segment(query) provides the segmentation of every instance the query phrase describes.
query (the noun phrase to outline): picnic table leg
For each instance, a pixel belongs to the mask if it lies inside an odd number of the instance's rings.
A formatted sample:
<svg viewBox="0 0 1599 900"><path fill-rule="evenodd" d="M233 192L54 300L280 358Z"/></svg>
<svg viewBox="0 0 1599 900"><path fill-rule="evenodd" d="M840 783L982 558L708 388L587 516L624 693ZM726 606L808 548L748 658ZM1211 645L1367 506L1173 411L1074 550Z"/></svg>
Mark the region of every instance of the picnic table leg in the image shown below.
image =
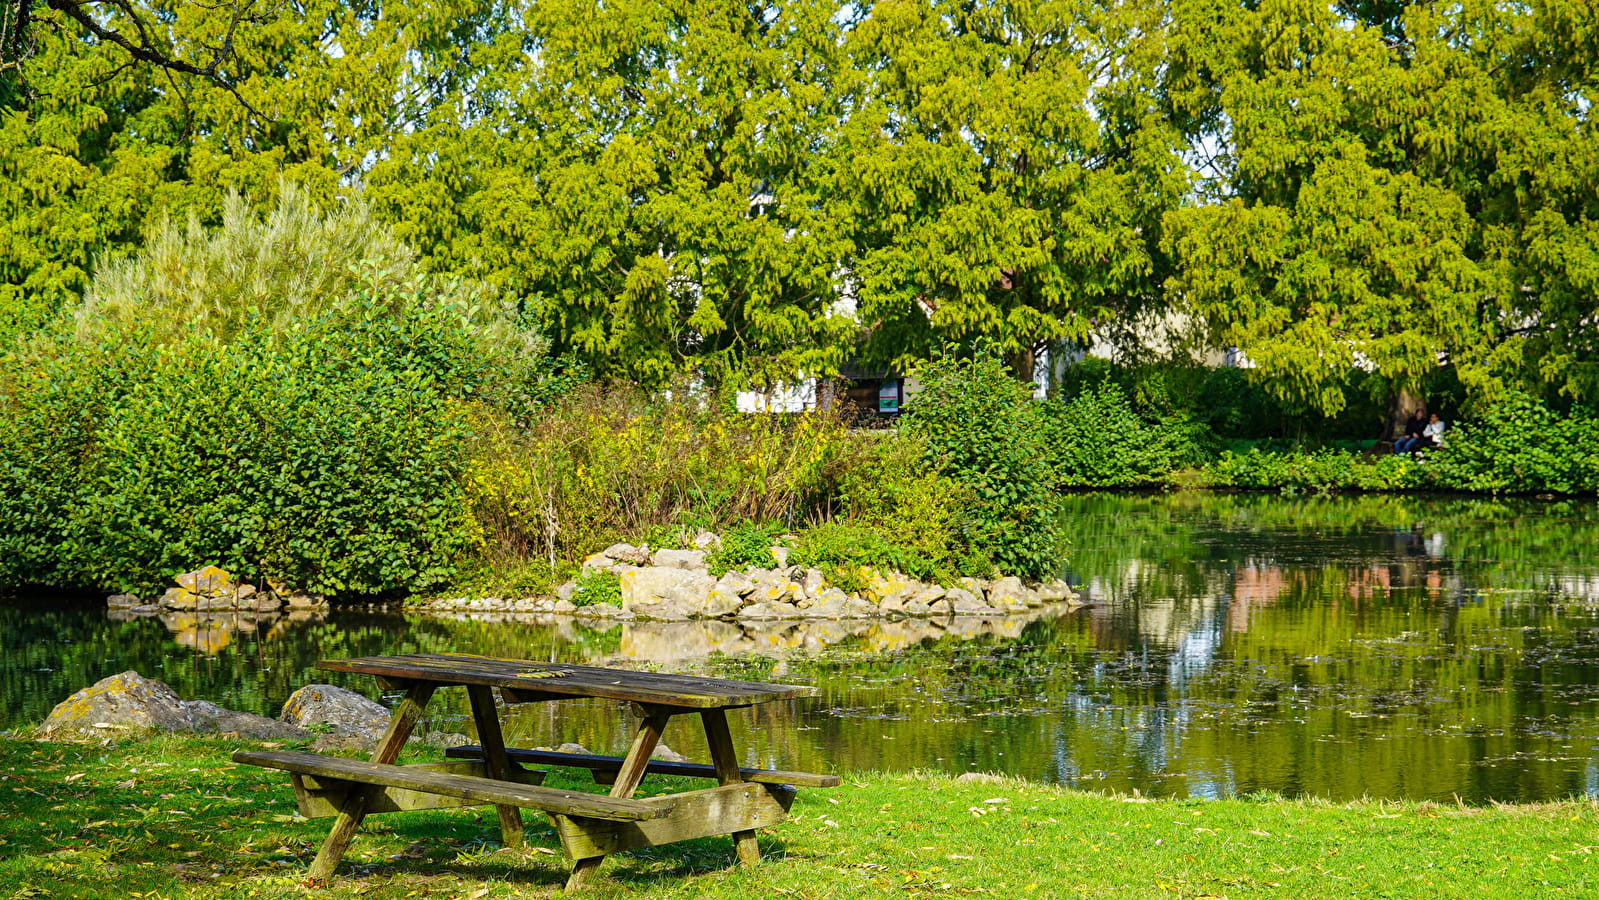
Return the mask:
<svg viewBox="0 0 1599 900"><path fill-rule="evenodd" d="M719 783L724 785L744 782L724 710L720 709L704 709L701 713L709 748ZM752 865L759 862L760 858L755 831L746 830L732 833L736 854L741 864Z"/></svg>
<svg viewBox="0 0 1599 900"><path fill-rule="evenodd" d="M510 781L510 765L508 761L492 690L488 686L468 685L467 689L488 776L498 781ZM524 828L519 807L507 805L496 805L504 847L513 848L523 846Z"/></svg>
<svg viewBox="0 0 1599 900"><path fill-rule="evenodd" d="M625 799L631 796L645 775L651 757L673 711L657 707L647 707L630 750L619 769L609 794L613 798ZM566 891L577 891L604 859L604 855L577 859L565 886Z"/></svg>
<svg viewBox="0 0 1599 900"><path fill-rule="evenodd" d="M373 794L380 789L376 786L367 786L350 790L320 851L308 870L308 879L323 880L331 876L351 843L365 815ZM434 684L423 682L411 682L385 733L379 741L371 757L372 763L393 764L418 721L435 688Z"/></svg>

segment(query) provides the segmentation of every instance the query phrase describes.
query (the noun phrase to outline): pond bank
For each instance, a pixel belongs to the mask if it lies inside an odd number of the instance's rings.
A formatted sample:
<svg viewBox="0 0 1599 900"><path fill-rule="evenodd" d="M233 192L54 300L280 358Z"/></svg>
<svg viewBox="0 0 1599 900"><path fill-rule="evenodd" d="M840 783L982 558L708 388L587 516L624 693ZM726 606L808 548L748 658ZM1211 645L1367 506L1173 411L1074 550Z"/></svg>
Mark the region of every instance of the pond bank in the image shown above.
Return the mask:
<svg viewBox="0 0 1599 900"><path fill-rule="evenodd" d="M555 598L515 600L461 598L432 600L419 605L424 610L461 612L537 612L622 620L640 619L671 622L690 620L841 620L969 617L998 617L1059 604L1069 609L1082 605L1076 592L1061 579L1027 585L1014 576L989 579L962 578L954 585L926 583L889 568L862 566L848 572L848 583L837 583L818 568L787 564L787 547L772 547L774 566L714 572L706 549L661 549L651 552L647 547L617 543L587 558L577 579L561 585ZM707 546L720 541L715 534L702 534Z"/></svg>
<svg viewBox="0 0 1599 900"><path fill-rule="evenodd" d="M1246 796L1264 791L1353 799L1366 796L1441 802L1542 801L1586 794L1599 776L1599 726L1590 676L1599 659L1599 511L1594 502L1367 497L1293 498L1258 495L1115 495L1071 497L1069 578L1093 605L1067 614L1049 606L1005 618L644 622L514 613L419 613L338 606L301 620L229 614L113 619L103 605L71 607L52 597L0 608L0 729L39 721L72 692L130 667L167 682L182 696L273 717L296 689L336 676L313 668L319 659L407 652L468 653L818 685L824 700L770 714L772 766L789 769L1007 771L1066 786L1158 796ZM574 741L603 753L625 752L631 723L620 713L563 730L532 714L517 723L523 740L542 745ZM432 730L468 731L469 711L447 704ZM374 696L370 680L330 681Z"/></svg>
<svg viewBox="0 0 1599 900"><path fill-rule="evenodd" d="M610 860L584 894L597 900L641 895L664 898L927 896L1333 898L1363 897L1522 898L1533 884L1539 897L1576 900L1599 892L1591 844L1599 807L1588 801L1483 808L1417 803L1291 801L1273 798L1167 801L1073 791L1006 778L968 780L914 773L848 775L842 788L800 793L789 822L759 836L764 862L750 869L735 867L727 840L710 839ZM297 819L287 778L226 762L237 741L172 736L105 746L39 744L0 736L0 763L12 813L0 820L0 896L43 896L37 885L72 884L75 897L301 898L301 875L326 831L327 821ZM316 894L330 900L346 898L552 898L558 896L564 872L553 836L531 816L528 849L501 850L493 809L427 811L377 817L356 842L345 871ZM596 791L589 779L556 772L559 786ZM432 758L420 751L404 761Z"/></svg>

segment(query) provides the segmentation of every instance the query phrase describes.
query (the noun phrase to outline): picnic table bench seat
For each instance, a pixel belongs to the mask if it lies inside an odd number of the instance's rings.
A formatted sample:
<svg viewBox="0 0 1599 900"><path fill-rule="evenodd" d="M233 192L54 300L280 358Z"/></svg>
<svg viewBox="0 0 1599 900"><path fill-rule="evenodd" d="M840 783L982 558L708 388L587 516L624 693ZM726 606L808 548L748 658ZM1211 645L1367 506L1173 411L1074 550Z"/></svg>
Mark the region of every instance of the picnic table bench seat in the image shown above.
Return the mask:
<svg viewBox="0 0 1599 900"><path fill-rule="evenodd" d="M592 769L598 783L607 783L606 777L614 777L625 761L625 757L506 747L504 752L510 761L538 765ZM740 768L739 772L744 782L801 787L835 787L841 784L839 775L749 768ZM668 761L652 759L647 763L646 774L698 777L718 779L717 769L713 764ZM480 745L464 745L446 749L446 757L474 760L482 760L484 752Z"/></svg>
<svg viewBox="0 0 1599 900"><path fill-rule="evenodd" d="M468 801L470 805L486 804L509 805L571 816L618 821L635 821L664 817L672 811L669 804L604 796L527 784L491 781L482 777L437 771L443 767L391 765L296 751L237 751L233 755L234 762L287 771L298 776L296 796L301 799L301 812L308 817L336 814L337 808L323 809L330 804L307 804L305 797L327 791L342 793L352 784L369 785ZM392 791L379 793L398 801L384 805L397 810L417 808ZM541 777L543 773L518 773ZM369 811L385 811L380 807Z"/></svg>

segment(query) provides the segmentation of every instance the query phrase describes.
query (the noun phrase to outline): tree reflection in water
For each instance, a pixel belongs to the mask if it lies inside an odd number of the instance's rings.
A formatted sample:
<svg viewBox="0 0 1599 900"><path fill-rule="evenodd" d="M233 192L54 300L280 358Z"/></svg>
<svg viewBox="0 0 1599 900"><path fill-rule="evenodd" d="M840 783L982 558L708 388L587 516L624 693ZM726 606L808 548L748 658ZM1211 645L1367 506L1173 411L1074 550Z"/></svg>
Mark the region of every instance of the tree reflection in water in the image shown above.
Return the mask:
<svg viewBox="0 0 1599 900"><path fill-rule="evenodd" d="M127 667L167 681L181 694L269 714L299 685L322 680L371 691L373 684L311 669L317 657L444 651L638 666L815 683L821 699L744 711L748 764L819 770L903 769L994 770L1083 787L1201 796L1271 791L1292 795L1527 801L1599 793L1599 665L1599 510L1594 503L1399 497L1313 498L1175 494L1072 497L1068 523L1074 543L1065 574L1096 604L1088 610L1001 620L734 624L721 622L597 626L570 619L464 619L334 612L319 620L113 621L98 604L39 611L0 606L0 727L37 721L72 690ZM595 751L621 751L631 726L626 709L591 702L580 716L558 705L532 705L513 712L508 737L529 744L581 743ZM463 698L451 698L427 727L471 731ZM703 757L691 728L666 734L675 750Z"/></svg>

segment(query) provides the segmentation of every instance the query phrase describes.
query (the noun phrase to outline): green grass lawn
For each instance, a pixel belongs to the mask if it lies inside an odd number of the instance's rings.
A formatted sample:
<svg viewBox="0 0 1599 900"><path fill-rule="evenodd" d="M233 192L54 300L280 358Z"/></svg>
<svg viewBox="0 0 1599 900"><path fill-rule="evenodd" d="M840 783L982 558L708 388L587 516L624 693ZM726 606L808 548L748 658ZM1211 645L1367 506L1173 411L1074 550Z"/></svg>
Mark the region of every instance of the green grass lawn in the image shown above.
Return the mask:
<svg viewBox="0 0 1599 900"><path fill-rule="evenodd" d="M609 858L584 893L596 897L804 898L910 897L1303 898L1599 898L1599 805L1589 801L1485 808L1373 802L1338 804L1287 800L1159 801L1076 792L1022 782L958 783L945 776L855 775L841 789L801 791L789 821L760 835L764 864L748 870L734 866L728 838L696 841ZM302 880L329 821L296 818L287 775L231 764L236 742L164 737L107 747L44 744L0 737L0 897L171 898L526 898L558 895L567 867L541 815L528 814L530 847L502 851L492 808L401 813L369 818L332 885L311 887ZM556 775L550 784L589 786L586 774Z"/></svg>

